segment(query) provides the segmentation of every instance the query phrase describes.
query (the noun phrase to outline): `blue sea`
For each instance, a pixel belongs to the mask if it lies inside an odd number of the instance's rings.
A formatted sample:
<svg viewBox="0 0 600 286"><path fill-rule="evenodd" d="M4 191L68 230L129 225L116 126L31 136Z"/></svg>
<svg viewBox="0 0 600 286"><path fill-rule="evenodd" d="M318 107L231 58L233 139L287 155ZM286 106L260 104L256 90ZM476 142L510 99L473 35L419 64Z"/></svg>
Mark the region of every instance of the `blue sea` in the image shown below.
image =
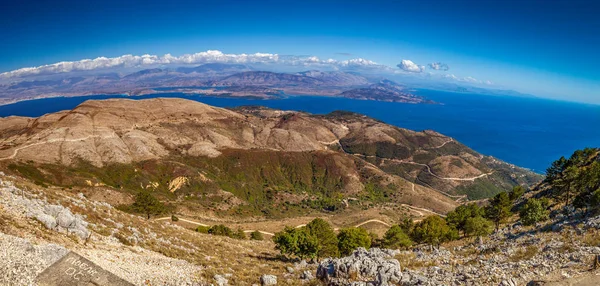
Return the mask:
<svg viewBox="0 0 600 286"><path fill-rule="evenodd" d="M220 98L176 93L130 97L134 99L141 99L159 97L181 97L220 107L233 107L245 105L260 105L278 109L304 111L316 114L324 114L336 110L346 110L364 114L393 125L418 131L427 129L434 130L454 138L482 154L491 155L507 162L542 173L552 161L562 156L570 156L574 150L586 147L600 147L600 105L590 105L534 98L526 98L464 94L418 89L415 93L442 104L409 104L310 96L290 96L286 98L269 100ZM37 117L44 114L73 108L84 101L90 99L123 98L128 96L110 95L98 95L79 97L65 97L31 100L8 105L0 106L0 117L13 115Z"/></svg>

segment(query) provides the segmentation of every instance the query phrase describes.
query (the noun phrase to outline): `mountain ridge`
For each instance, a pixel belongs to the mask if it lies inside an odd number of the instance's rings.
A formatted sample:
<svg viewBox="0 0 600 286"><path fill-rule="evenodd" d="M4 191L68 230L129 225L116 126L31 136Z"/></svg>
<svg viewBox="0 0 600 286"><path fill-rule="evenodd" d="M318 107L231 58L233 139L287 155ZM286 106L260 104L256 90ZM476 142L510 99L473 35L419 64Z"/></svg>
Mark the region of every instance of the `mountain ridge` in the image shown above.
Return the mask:
<svg viewBox="0 0 600 286"><path fill-rule="evenodd" d="M144 100L119 99L87 101L72 110L45 115L38 118L13 117L0 119L0 163L7 171L30 177L42 184L69 186L90 182L133 190L148 186L162 190L167 197L171 197L168 185L175 179L187 181L177 192L178 196L196 195L202 189L223 199L225 204L220 207L231 211L246 210L252 215L268 206L291 202L289 213L301 206L333 210L345 207L343 201L355 197L377 204L400 203L424 207L439 212L446 212L462 200L488 196L517 184L528 184L539 178L533 173L481 155L450 138L433 131L417 132L392 126L359 114L336 112L326 115L313 115L301 112L275 110L258 107L250 108L223 109L184 99L156 98ZM259 205L248 204L253 200L262 201Z"/></svg>

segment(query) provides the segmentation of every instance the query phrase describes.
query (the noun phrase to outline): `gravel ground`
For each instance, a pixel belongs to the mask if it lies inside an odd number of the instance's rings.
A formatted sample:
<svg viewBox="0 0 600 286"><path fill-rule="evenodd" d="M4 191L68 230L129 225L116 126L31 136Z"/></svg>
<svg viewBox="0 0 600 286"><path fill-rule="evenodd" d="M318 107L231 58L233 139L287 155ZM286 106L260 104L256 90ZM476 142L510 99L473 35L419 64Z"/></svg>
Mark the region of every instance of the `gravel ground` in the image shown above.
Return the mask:
<svg viewBox="0 0 600 286"><path fill-rule="evenodd" d="M68 250L61 246L55 244L35 245L25 239L0 233L0 274L0 285L34 285L35 277L47 267L61 258L68 253Z"/></svg>
<svg viewBox="0 0 600 286"><path fill-rule="evenodd" d="M202 285L199 281L199 272L203 269L186 261L167 257L161 254L138 247L125 246L115 238L96 235L86 244L76 244L68 249L62 246L50 243L40 238L29 240L0 232L0 285L35 285L34 281L38 274L65 255L71 250L88 259L108 271L136 285ZM80 215L73 215L68 208L50 204L42 198L27 198L37 196L27 191L23 191L4 178L0 180L0 208L10 214L14 220L27 220L36 219L41 221L38 214L45 214L54 209L60 209L60 215L56 215L60 220L65 213L71 218L77 219L82 231L87 232L87 224ZM64 235L65 231L59 227L54 226L49 228L58 235ZM93 205L85 206L88 201L79 200L83 207L93 207Z"/></svg>

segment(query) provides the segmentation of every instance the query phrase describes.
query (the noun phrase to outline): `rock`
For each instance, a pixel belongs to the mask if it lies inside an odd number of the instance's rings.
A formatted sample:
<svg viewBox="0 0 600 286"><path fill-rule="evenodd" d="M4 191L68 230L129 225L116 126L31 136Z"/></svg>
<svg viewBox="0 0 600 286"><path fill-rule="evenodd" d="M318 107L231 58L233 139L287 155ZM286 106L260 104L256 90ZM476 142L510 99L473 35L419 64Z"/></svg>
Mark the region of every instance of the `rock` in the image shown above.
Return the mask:
<svg viewBox="0 0 600 286"><path fill-rule="evenodd" d="M303 269L307 267L308 266L308 262L307 264L306 260L303 260L299 262L294 264L294 267L297 269Z"/></svg>
<svg viewBox="0 0 600 286"><path fill-rule="evenodd" d="M517 286L517 282L515 281L511 278L512 279L504 280L500 283L500 286Z"/></svg>
<svg viewBox="0 0 600 286"><path fill-rule="evenodd" d="M327 259L320 263L317 269L317 278L331 285L345 285L349 283L351 278L357 278L355 280L372 283L372 285L389 285L390 282L397 283L401 280L402 274L400 264L397 259L391 259L398 251L385 250L374 248L367 250L363 248L358 248L352 255L337 259Z"/></svg>
<svg viewBox="0 0 600 286"><path fill-rule="evenodd" d="M311 271L305 270L305 272L304 270L300 276L300 279L307 280L313 280L315 278Z"/></svg>
<svg viewBox="0 0 600 286"><path fill-rule="evenodd" d="M215 275L214 276L213 278L218 286L223 286L228 285L228 280L224 277L221 275L217 275L219 274Z"/></svg>
<svg viewBox="0 0 600 286"><path fill-rule="evenodd" d="M262 286L275 285L277 284L277 277L274 275L270 275L264 274L260 277L260 281Z"/></svg>
<svg viewBox="0 0 600 286"><path fill-rule="evenodd" d="M295 272L295 269L292 267L287 266L289 267L286 268L287 272L291 274Z"/></svg>
<svg viewBox="0 0 600 286"><path fill-rule="evenodd" d="M59 226L64 228L67 229L72 227L75 222L76 218L73 215L69 209L63 209L57 216L57 222Z"/></svg>

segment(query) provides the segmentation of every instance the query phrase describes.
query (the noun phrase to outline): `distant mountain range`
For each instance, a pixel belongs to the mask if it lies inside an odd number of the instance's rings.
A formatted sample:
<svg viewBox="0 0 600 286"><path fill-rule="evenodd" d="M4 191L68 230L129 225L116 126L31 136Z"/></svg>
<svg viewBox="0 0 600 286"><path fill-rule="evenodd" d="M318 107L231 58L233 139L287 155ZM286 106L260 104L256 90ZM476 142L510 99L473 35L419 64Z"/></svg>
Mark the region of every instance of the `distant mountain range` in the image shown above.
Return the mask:
<svg viewBox="0 0 600 286"><path fill-rule="evenodd" d="M368 100L411 103L434 103L428 99L412 94L409 90L413 87L402 84L375 75L353 72L308 70L301 72L287 73L259 70L247 65L212 63L193 67L181 67L173 69L159 68L146 69L124 74L113 73L97 74L84 73L69 77L56 75L51 78L42 78L31 81L23 81L0 85L0 105L30 99L60 96L76 96L98 94L124 94L135 95L165 92L159 88L170 87L169 92L177 92L203 94L210 96L267 98L280 97L285 94L296 95L332 96ZM459 92L488 93L493 94L493 91L472 87L463 90L459 85L454 87L446 85L444 88Z"/></svg>

